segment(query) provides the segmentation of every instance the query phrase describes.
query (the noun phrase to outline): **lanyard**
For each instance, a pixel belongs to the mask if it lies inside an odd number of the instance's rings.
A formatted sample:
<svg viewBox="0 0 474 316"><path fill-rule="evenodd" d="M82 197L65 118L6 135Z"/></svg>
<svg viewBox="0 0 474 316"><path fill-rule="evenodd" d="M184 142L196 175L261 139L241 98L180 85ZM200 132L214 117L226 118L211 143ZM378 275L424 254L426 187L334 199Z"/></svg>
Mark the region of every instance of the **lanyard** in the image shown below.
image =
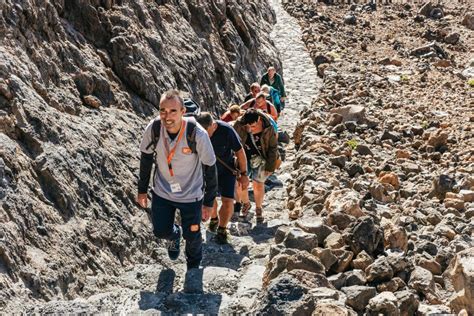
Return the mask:
<svg viewBox="0 0 474 316"><path fill-rule="evenodd" d="M171 150L170 152L169 147L169 146L166 136L164 139L165 148L167 153L167 161L170 174L173 178L174 174L171 163L172 159L174 156L177 147L184 133L186 124L185 120L182 120L182 123L180 131L178 137L174 146Z"/></svg>

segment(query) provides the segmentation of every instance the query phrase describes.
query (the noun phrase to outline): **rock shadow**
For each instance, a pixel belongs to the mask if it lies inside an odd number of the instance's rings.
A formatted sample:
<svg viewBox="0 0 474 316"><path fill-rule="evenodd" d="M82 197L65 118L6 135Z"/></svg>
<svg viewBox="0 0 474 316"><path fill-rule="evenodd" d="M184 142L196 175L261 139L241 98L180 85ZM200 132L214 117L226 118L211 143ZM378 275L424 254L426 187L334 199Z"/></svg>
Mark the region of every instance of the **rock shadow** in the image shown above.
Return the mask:
<svg viewBox="0 0 474 316"><path fill-rule="evenodd" d="M241 261L246 257L248 257L248 248L245 247L244 251L241 249L238 253L232 244L232 240L227 244L222 245L217 243L213 240L214 234L206 230L206 241L203 245L203 259L201 265L205 267L209 266L229 268L229 269L238 270L241 266Z"/></svg>
<svg viewBox="0 0 474 316"><path fill-rule="evenodd" d="M268 226L268 222L264 222L256 225L249 231L249 235L253 240L256 244L264 243L268 242L268 240L274 237L276 231L280 225L272 226Z"/></svg>
<svg viewBox="0 0 474 316"><path fill-rule="evenodd" d="M176 275L173 269L166 269L162 271L159 276L157 285L156 292L150 292L142 291L140 294L140 301L138 302L140 310L156 310L162 315L175 315L179 314L194 315L218 315L222 299L221 294L209 293L204 293L203 280L203 268L191 269L186 272L182 291L173 293L174 280Z"/></svg>

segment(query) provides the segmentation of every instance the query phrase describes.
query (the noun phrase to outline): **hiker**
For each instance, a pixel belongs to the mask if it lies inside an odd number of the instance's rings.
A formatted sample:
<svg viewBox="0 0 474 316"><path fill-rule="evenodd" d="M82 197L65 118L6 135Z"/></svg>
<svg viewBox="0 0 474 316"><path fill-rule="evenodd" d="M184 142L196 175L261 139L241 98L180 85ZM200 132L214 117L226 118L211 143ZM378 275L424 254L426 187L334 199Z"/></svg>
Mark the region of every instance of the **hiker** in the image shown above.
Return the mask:
<svg viewBox="0 0 474 316"><path fill-rule="evenodd" d="M221 120L225 122L231 122L237 120L237 119L241 114L241 109L239 105L237 104L232 104L226 112L221 116Z"/></svg>
<svg viewBox="0 0 474 316"><path fill-rule="evenodd" d="M263 92L261 92L257 94L257 96L253 99L251 99L241 105L241 109L246 110L250 108L253 108L258 109L268 114L276 121L278 120L278 113L274 105L266 99L267 95Z"/></svg>
<svg viewBox="0 0 474 316"><path fill-rule="evenodd" d="M244 100L244 102L248 102L247 101L256 97L259 92L260 94L261 89L260 84L257 82L255 82L250 85L250 91L246 96Z"/></svg>
<svg viewBox="0 0 474 316"><path fill-rule="evenodd" d="M237 134L230 124L214 119L209 112L203 112L197 118L198 123L208 132L217 159L218 183L218 191L221 197L222 206L217 213L217 199L215 199L209 225L209 230L213 232L217 232L215 239L217 243L223 244L228 243L228 237L227 226L232 216L234 208L234 194L237 180L242 190L247 190L249 184L249 180L247 174L247 161L244 149ZM233 157L237 157L238 168L236 168Z"/></svg>
<svg viewBox="0 0 474 316"><path fill-rule="evenodd" d="M154 233L156 237L168 240L168 254L171 260L175 260L179 257L181 234L186 241L185 250L188 269L198 268L202 258L202 238L200 228L200 220L207 220L212 209L214 199L217 192L217 175L214 152L208 134L192 117L182 117L186 111L184 103L177 90L169 90L162 95L160 102L159 117L150 122L147 127L140 145L141 155L137 202L142 207L147 208L147 192L153 161L156 164L152 194L152 205L151 214ZM176 209L180 210L182 229L174 223ZM202 191L205 183L205 192Z"/></svg>
<svg viewBox="0 0 474 316"><path fill-rule="evenodd" d="M265 84L266 85L262 85L261 90L261 91L267 95L267 101L271 102L275 107L278 114L279 116L281 112L281 109L280 94L278 90L272 87Z"/></svg>
<svg viewBox="0 0 474 316"><path fill-rule="evenodd" d="M286 94L282 77L277 73L274 67L269 67L267 71L262 77L260 81L260 85L266 85L264 84L271 86L279 91L280 95L280 112L284 109L286 97Z"/></svg>
<svg viewBox="0 0 474 316"><path fill-rule="evenodd" d="M257 223L263 223L263 213L262 206L264 198L264 185L265 181L275 170L278 159L278 152L277 135L269 117L262 111L255 109L248 109L244 115L235 122L234 128L239 136L244 147L249 167L249 176L252 180L252 183L256 208L255 210ZM242 203L241 216L246 219L251 206L247 190L240 190L238 193Z"/></svg>

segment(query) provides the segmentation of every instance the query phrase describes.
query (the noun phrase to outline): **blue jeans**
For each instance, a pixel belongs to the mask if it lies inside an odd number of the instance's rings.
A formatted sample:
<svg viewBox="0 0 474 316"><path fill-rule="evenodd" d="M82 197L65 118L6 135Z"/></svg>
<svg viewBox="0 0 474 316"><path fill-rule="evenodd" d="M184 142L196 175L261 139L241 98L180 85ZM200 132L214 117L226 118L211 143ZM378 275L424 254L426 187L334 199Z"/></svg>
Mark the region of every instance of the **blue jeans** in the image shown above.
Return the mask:
<svg viewBox="0 0 474 316"><path fill-rule="evenodd" d="M185 252L188 266L199 266L202 258L202 237L200 229L202 206L202 200L194 202L186 203L175 202L159 197L153 191L152 196L152 221L154 234L157 238L171 240L175 240L179 238L179 227L174 222L176 209L180 210L182 226L183 236L186 242L185 248Z"/></svg>

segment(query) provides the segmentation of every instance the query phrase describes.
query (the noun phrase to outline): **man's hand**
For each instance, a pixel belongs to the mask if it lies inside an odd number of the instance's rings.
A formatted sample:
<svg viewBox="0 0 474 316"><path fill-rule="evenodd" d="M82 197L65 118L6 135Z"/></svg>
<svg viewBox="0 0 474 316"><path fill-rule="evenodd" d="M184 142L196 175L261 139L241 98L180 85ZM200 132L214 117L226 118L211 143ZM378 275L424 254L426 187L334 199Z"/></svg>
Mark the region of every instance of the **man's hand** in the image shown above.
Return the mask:
<svg viewBox="0 0 474 316"><path fill-rule="evenodd" d="M203 204L202 209L202 221L205 222L210 218L211 213L213 209L213 207L204 206Z"/></svg>
<svg viewBox="0 0 474 316"><path fill-rule="evenodd" d="M281 102L285 102L286 98L287 97L282 97L280 98Z"/></svg>
<svg viewBox="0 0 474 316"><path fill-rule="evenodd" d="M147 193L142 193L137 195L136 202L143 208L147 208L148 204Z"/></svg>
<svg viewBox="0 0 474 316"><path fill-rule="evenodd" d="M238 179L238 181L240 185L242 188L243 189L247 189L249 185L249 179L247 175L241 175Z"/></svg>

